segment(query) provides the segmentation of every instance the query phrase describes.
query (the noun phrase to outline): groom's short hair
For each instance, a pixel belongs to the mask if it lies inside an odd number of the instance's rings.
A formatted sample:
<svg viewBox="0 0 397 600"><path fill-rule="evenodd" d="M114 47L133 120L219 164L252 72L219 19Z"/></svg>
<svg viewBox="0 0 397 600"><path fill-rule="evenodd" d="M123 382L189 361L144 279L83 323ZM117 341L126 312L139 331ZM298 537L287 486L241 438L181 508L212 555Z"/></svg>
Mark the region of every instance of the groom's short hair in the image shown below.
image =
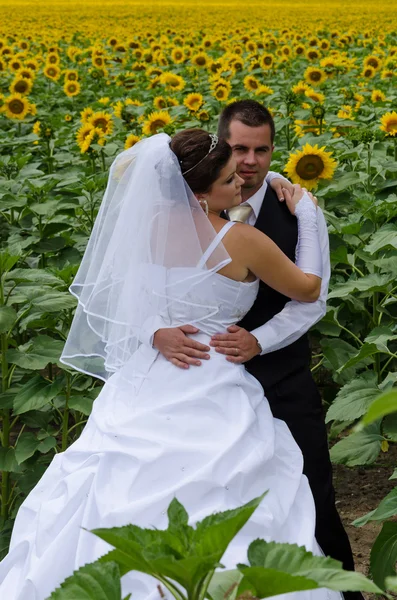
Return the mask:
<svg viewBox="0 0 397 600"><path fill-rule="evenodd" d="M226 106L219 117L218 128L218 133L219 137L227 140L230 136L230 124L233 120L237 120L250 127L258 127L267 124L269 124L271 131L271 140L273 144L275 133L275 128L272 116L268 109L258 102L254 100L247 99L236 101Z"/></svg>

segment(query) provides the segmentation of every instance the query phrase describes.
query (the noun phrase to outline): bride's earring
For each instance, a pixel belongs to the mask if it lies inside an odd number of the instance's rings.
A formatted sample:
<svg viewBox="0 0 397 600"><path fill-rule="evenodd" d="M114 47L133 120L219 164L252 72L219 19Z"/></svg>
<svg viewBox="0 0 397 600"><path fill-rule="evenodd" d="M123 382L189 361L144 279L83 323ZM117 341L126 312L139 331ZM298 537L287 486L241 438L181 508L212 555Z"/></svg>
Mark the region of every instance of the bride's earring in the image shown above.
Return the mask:
<svg viewBox="0 0 397 600"><path fill-rule="evenodd" d="M199 202L203 209L207 217L208 217L209 210L208 207L208 203L205 199L203 200L199 200Z"/></svg>

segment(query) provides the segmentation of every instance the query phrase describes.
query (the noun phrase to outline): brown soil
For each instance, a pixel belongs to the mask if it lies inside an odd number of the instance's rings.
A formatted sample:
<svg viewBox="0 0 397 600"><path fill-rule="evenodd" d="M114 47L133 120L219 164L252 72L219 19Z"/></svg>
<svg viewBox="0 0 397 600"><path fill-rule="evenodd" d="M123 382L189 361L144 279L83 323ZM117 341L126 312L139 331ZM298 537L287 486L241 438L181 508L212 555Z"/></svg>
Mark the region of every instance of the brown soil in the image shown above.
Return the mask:
<svg viewBox="0 0 397 600"><path fill-rule="evenodd" d="M351 525L352 521L377 507L379 503L397 484L395 480L388 480L397 464L397 445L391 444L387 453L382 453L374 464L369 466L349 468L341 465L334 465L334 484L336 492L337 507L351 542L357 570L368 576L370 554L371 548L381 528L381 524L371 523L359 528ZM368 600L376 597L372 594L364 594Z"/></svg>

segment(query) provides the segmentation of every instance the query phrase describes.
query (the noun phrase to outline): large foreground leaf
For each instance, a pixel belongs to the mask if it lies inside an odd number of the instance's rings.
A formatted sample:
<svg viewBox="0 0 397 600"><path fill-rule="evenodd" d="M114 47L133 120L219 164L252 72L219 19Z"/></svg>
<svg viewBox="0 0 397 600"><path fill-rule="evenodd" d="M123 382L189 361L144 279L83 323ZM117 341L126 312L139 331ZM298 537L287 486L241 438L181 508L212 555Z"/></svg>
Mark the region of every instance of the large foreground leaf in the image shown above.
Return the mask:
<svg viewBox="0 0 397 600"><path fill-rule="evenodd" d="M113 561L119 563L121 576L132 569L155 576L160 574L181 585L189 595L206 575L217 568L220 560L230 542L252 515L264 497L263 495L238 508L211 515L200 522L193 528L187 524L187 513L175 497L168 508L169 525L166 530L143 529L134 525L108 529L96 529L92 532L116 548L109 553L101 561Z"/></svg>
<svg viewBox="0 0 397 600"><path fill-rule="evenodd" d="M387 577L396 576L397 548L397 522L385 522L371 550L370 561L370 567L373 578L376 584L385 589L385 581Z"/></svg>
<svg viewBox="0 0 397 600"><path fill-rule="evenodd" d="M238 565L244 576L240 584L238 593L247 590L254 591L255 596L259 598L265 598L273 595L295 591L313 589L324 587L338 591L365 591L377 593L381 592L377 585L358 572L343 571L341 562L328 557L315 556L303 547L261 540L257 540L249 546L248 557L251 566Z"/></svg>
<svg viewBox="0 0 397 600"><path fill-rule="evenodd" d="M397 411L397 389L394 388L381 394L371 403L368 409L366 414L360 422L358 428L364 427L369 424L385 416L393 413Z"/></svg>
<svg viewBox="0 0 397 600"><path fill-rule="evenodd" d="M62 583L60 587L55 590L47 600L121 600L121 590L120 575L118 565L110 562L106 563L100 563L96 562L82 567L76 571Z"/></svg>

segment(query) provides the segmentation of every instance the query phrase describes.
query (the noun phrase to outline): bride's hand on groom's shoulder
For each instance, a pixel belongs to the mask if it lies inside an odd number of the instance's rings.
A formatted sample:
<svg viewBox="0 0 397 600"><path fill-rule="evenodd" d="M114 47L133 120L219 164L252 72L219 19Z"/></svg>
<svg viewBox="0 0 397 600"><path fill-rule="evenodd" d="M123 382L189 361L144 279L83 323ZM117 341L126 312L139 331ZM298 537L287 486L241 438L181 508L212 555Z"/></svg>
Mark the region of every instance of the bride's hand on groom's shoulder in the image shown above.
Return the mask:
<svg viewBox="0 0 397 600"><path fill-rule="evenodd" d="M236 325L228 327L228 334L217 334L211 337L210 345L215 348L216 352L226 355L226 360L235 363L245 363L261 352L261 349L255 336L245 329Z"/></svg>
<svg viewBox="0 0 397 600"><path fill-rule="evenodd" d="M199 332L199 329L190 325L185 325L180 327L170 328L164 328L157 330L154 335L153 346L169 361L176 366L183 369L189 368L189 365L196 366L201 366L201 360L207 360L211 357L208 353L210 349L209 347L188 337L188 334L192 335Z"/></svg>
<svg viewBox="0 0 397 600"><path fill-rule="evenodd" d="M316 206L318 205L317 198L310 192L308 192L306 188L302 188L299 184L293 184L293 194L289 189L283 188L283 190L285 201L291 214L295 215L295 210L297 205L303 197L305 192L311 200Z"/></svg>

